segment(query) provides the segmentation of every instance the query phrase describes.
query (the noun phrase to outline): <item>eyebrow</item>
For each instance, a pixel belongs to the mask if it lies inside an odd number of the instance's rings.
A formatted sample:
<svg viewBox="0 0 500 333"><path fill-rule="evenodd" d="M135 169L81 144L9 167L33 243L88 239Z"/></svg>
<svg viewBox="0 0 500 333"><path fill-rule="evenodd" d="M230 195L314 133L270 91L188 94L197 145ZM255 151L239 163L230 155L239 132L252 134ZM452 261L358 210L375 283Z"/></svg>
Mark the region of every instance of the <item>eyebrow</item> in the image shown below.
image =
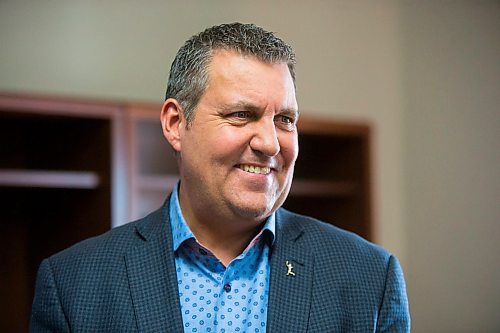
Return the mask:
<svg viewBox="0 0 500 333"><path fill-rule="evenodd" d="M237 101L239 102L229 104L225 104L220 107L221 110L226 112L230 111L239 110L252 111L256 111L260 110L260 108L254 104L243 101Z"/></svg>
<svg viewBox="0 0 500 333"><path fill-rule="evenodd" d="M256 112L261 110L263 108L261 108L256 105L255 104L243 101L238 101L238 102L230 104L225 104L220 107L221 111L226 112L228 112L236 110L249 111ZM284 108L279 111L279 114L285 114L294 115L298 118L300 113L299 110L292 108Z"/></svg>

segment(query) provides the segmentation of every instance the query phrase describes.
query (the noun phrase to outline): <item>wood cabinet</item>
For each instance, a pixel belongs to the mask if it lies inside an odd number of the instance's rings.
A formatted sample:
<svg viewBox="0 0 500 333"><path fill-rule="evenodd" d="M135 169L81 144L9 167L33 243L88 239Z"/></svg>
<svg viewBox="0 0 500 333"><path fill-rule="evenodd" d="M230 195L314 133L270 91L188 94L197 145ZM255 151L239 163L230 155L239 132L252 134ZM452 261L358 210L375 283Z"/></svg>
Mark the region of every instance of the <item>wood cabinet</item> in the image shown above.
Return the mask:
<svg viewBox="0 0 500 333"><path fill-rule="evenodd" d="M1 225L0 244L0 332L26 332L33 294L36 271L42 259L83 239L102 233L109 229L117 206L117 196L121 192L117 176L121 174L118 155L123 154L120 141L118 127L123 117L122 109L119 105L58 99L37 98L12 95L0 95L0 221Z"/></svg>
<svg viewBox="0 0 500 333"><path fill-rule="evenodd" d="M159 207L178 180L178 171L173 151L163 137L159 118L161 105L113 102L102 102L18 95L0 94L0 220L2 230L0 240L0 330L9 332L26 331L30 310L37 268L42 259L78 241L101 233L111 228L140 217ZM296 165L294 182L284 206L291 210L316 217L357 233L368 239L372 239L370 172L370 130L367 125L309 119L303 116L299 122L299 157Z"/></svg>
<svg viewBox="0 0 500 333"><path fill-rule="evenodd" d="M128 111L129 151L130 159L129 178L130 182L129 203L129 219L134 220L144 216L153 210L161 206L169 192L173 189L179 178L177 164L173 150L163 136L160 120L161 105L139 104L129 104Z"/></svg>
<svg viewBox="0 0 500 333"><path fill-rule="evenodd" d="M370 145L370 128L367 124L319 120L305 117L299 121L299 156L296 164L294 178L289 196L285 203L284 207L296 212L315 217L340 227L354 232L373 242L372 227L371 200Z"/></svg>

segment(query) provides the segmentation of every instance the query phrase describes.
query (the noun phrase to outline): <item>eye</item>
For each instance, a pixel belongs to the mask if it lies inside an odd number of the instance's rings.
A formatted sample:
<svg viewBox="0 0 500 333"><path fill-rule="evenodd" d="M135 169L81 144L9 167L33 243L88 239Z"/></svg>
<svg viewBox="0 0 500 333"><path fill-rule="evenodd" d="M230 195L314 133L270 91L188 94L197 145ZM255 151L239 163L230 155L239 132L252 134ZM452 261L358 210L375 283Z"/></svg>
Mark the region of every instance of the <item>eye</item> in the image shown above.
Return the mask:
<svg viewBox="0 0 500 333"><path fill-rule="evenodd" d="M289 124L293 123L293 119L291 117L285 116L279 116L281 117L281 121L285 123Z"/></svg>
<svg viewBox="0 0 500 333"><path fill-rule="evenodd" d="M276 118L278 119L276 120L282 123L287 125L291 125L294 124L295 121L293 117L288 116L284 115L278 115Z"/></svg>
<svg viewBox="0 0 500 333"><path fill-rule="evenodd" d="M231 114L231 116L237 118L242 119L246 119L250 117L250 113L245 111L239 111Z"/></svg>

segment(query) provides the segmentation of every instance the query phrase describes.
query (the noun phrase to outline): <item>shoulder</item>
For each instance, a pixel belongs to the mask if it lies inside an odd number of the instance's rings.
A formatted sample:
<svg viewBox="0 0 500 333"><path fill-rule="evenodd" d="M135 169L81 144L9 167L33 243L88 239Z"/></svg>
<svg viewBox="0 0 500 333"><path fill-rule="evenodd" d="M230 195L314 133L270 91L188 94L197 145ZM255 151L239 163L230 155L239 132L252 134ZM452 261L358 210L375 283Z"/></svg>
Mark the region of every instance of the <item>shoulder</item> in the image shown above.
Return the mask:
<svg viewBox="0 0 500 333"><path fill-rule="evenodd" d="M389 252L380 246L366 240L354 233L339 228L333 225L314 218L294 213L281 208L278 212L278 222L284 234L297 234L297 240L308 251L313 253L316 260L322 260L328 263L347 263L352 267L365 267L370 266L384 268L386 267L391 256Z"/></svg>
<svg viewBox="0 0 500 333"><path fill-rule="evenodd" d="M79 327L86 331L92 331L91 327L95 328L100 326L89 326L89 318L100 320L112 313L117 316L125 316L129 318L133 310L129 290L129 278L131 258L137 259L139 253L141 259L147 260L150 254L154 255L164 248L168 241L168 216L164 205L162 209L156 211L144 218L113 229L101 235L80 242L46 259L42 262L38 271L33 304L33 325L50 322L57 314L59 323L70 321L75 328ZM113 326L106 327L128 327L135 324L129 319L119 322L113 322ZM147 277L148 272L143 272ZM114 329L120 331L124 329Z"/></svg>
<svg viewBox="0 0 500 333"><path fill-rule="evenodd" d="M144 234L147 235L150 230L158 227L161 219L165 225L166 221L160 209L143 218L112 229L102 234L82 241L53 255L46 260L49 264L51 268L57 271L59 268L67 271L70 268L81 268L85 266L90 266L95 268L101 266L111 265L118 260L121 260L123 256L132 249L144 241Z"/></svg>
<svg viewBox="0 0 500 333"><path fill-rule="evenodd" d="M277 221L283 237L292 237L293 242L284 242L299 249L303 252L308 253L312 263L315 279L322 287L332 290L337 290L349 291L352 297L359 297L375 304L379 304L387 287L403 295L405 289L403 275L399 262L396 257L380 246L370 242L353 233L313 218L297 214L284 210L279 210Z"/></svg>
<svg viewBox="0 0 500 333"><path fill-rule="evenodd" d="M355 234L310 217L304 216L280 209L277 216L278 237L288 238L288 240L282 239L282 247L288 247L281 252L306 253L303 267L309 267L313 276L312 303L311 319L317 327L323 327L317 331L323 331L344 320L352 324L351 329L358 331L374 330L372 324L376 323L378 331L394 330L408 332L409 316L404 277L397 258L383 248L364 239ZM341 308L340 312L333 310Z"/></svg>

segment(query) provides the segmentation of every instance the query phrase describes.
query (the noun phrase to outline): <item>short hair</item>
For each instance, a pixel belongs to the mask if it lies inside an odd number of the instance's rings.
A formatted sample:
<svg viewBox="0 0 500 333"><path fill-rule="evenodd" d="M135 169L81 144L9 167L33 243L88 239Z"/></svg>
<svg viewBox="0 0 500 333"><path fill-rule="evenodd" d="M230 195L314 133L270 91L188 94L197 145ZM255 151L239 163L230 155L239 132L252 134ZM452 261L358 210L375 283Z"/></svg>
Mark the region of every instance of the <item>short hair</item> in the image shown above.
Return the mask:
<svg viewBox="0 0 500 333"><path fill-rule="evenodd" d="M191 37L179 50L171 66L166 93L166 99L173 98L180 102L188 127L192 121L196 107L207 86L208 80L208 66L216 50L223 49L237 52L243 55L252 56L263 62L273 64L286 62L295 86L295 68L296 58L291 46L275 35L253 24L231 23L211 27L198 34Z"/></svg>

